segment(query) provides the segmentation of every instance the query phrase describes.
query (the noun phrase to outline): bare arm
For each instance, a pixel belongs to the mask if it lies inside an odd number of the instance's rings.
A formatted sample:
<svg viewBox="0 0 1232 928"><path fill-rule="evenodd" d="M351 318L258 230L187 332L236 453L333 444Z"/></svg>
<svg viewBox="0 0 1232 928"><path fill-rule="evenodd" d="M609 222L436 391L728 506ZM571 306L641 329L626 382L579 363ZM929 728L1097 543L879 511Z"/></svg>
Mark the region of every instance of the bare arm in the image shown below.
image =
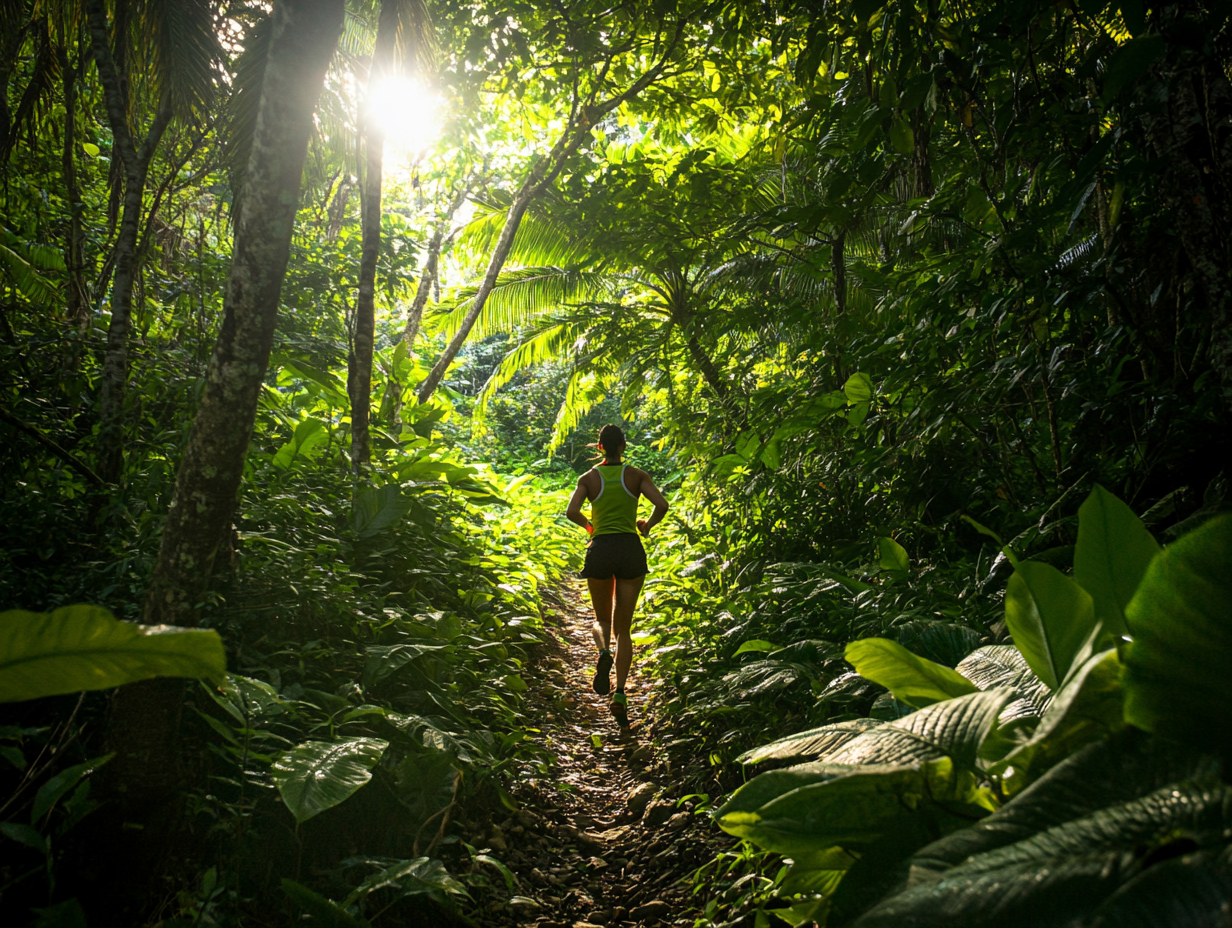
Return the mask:
<svg viewBox="0 0 1232 928"><path fill-rule="evenodd" d="M640 487L640 493L652 503L654 510L650 518L639 524L639 528L644 536L648 536L651 529L660 522L668 512L669 504L661 492L655 485L649 474L643 472Z"/></svg>
<svg viewBox="0 0 1232 928"><path fill-rule="evenodd" d="M587 489L584 482L584 477L580 477L568 504L565 516L572 522L590 531L590 521L581 513L581 507L588 497Z"/></svg>

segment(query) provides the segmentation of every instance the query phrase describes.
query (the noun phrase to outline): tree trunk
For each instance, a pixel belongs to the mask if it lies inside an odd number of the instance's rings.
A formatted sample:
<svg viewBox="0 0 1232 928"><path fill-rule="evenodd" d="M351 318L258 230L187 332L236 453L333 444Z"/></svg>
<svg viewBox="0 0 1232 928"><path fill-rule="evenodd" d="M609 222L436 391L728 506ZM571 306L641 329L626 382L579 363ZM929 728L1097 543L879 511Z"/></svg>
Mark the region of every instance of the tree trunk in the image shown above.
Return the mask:
<svg viewBox="0 0 1232 928"><path fill-rule="evenodd" d="M375 114L369 108L364 119L364 174L361 184L361 230L362 238L352 362L349 366L348 389L351 408L352 467L356 474L370 462L370 413L375 332L375 283L381 233L384 132ZM367 90L369 100L375 84L392 72L394 43L398 25L396 0L384 0L381 6L373 55L369 70Z"/></svg>
<svg viewBox="0 0 1232 928"><path fill-rule="evenodd" d="M151 624L195 625L195 609L207 587L217 551L233 515L260 391L267 368L287 263L314 106L342 27L343 0L276 0L272 14L273 30L234 243L222 324L164 527L159 558L144 605L144 620ZM182 681L157 679L120 688L108 717L107 738L116 759L108 765L107 782L131 806L156 815L161 801L180 786L176 744Z"/></svg>
<svg viewBox="0 0 1232 928"><path fill-rule="evenodd" d="M113 156L118 155L123 168L124 184L123 212L113 253L114 269L110 299L111 316L99 392L99 473L103 479L113 483L119 481L123 460L122 412L128 374L128 337L131 329L132 297L138 270L136 254L146 180L151 159L171 118L170 102L165 93L140 149L136 147L129 125L123 85L111 51L104 0L86 0L85 9L88 19L92 50L99 76L113 141Z"/></svg>
<svg viewBox="0 0 1232 928"><path fill-rule="evenodd" d="M67 321L80 333L88 326L90 312L89 297L84 272L83 204L75 165L77 142L76 127L77 85L80 65L71 61L62 44L57 50L62 81L65 112L62 164L70 220L68 238L65 248L65 263L68 274Z"/></svg>
<svg viewBox="0 0 1232 928"><path fill-rule="evenodd" d="M155 624L195 624L195 607L207 585L218 545L234 509L262 383L266 373L279 306L280 290L285 274L314 105L341 29L343 0L277 0L274 9L274 33L267 63L241 210L236 231L222 326L211 358L200 408L196 415L163 532L160 555L145 604L145 621Z"/></svg>
<svg viewBox="0 0 1232 928"><path fill-rule="evenodd" d="M846 375L840 338L837 329L846 311L847 291L845 253L845 241L846 231L844 230L832 240L831 263L835 301L835 330L833 334L836 346L832 360L837 389L842 390L846 380Z"/></svg>

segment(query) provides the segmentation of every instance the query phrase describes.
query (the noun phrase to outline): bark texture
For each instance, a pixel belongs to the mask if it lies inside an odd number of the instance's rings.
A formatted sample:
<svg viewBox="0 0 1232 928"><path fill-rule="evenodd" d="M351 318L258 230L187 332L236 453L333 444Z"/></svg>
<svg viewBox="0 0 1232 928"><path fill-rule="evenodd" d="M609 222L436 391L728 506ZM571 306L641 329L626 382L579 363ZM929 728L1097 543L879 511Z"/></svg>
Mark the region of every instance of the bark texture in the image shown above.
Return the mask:
<svg viewBox="0 0 1232 928"><path fill-rule="evenodd" d="M266 373L279 306L314 106L341 29L343 0L281 0L273 6L274 27L246 180L244 200L236 227L233 258L224 305L224 318L207 373L206 383L165 524L159 559L145 603L146 622L195 625L194 609L208 583L218 545L233 514L262 382Z"/></svg>
<svg viewBox="0 0 1232 928"><path fill-rule="evenodd" d="M89 322L90 307L88 289L85 278L83 207L76 168L76 150L78 145L76 129L77 84L80 74L80 64L71 61L64 47L59 46L57 52L61 76L65 111L62 166L70 218L68 239L65 246L65 262L68 275L68 288L66 314L68 322L79 331L83 331Z"/></svg>
<svg viewBox="0 0 1232 928"><path fill-rule="evenodd" d="M128 375L128 342L132 324L132 295L138 271L137 250L145 188L150 162L172 116L169 98L164 95L144 139L138 149L129 124L125 90L120 71L112 55L104 0L86 0L85 5L93 55L98 72L113 142L113 149L121 165L124 181L122 215L113 252L114 266L110 299L111 316L99 389L99 411L100 423L98 471L105 481L119 481L123 460L123 407Z"/></svg>
<svg viewBox="0 0 1232 928"><path fill-rule="evenodd" d="M351 408L352 465L356 472L370 461L370 414L375 331L375 283L381 233L384 132L375 114L369 110L366 115L363 144L365 165L361 188L361 255L353 339L349 361L348 389ZM394 41L398 26L397 8L394 0L382 3L368 83L369 98L375 85L392 71Z"/></svg>

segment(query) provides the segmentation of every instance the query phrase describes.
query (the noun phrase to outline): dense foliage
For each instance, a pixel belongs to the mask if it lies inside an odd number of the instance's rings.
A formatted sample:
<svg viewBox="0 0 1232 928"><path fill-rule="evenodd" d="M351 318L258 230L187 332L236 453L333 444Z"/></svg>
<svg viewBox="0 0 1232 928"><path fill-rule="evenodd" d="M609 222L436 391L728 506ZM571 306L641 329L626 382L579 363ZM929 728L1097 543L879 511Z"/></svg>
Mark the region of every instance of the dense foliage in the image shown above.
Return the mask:
<svg viewBox="0 0 1232 928"><path fill-rule="evenodd" d="M388 923L479 918L515 891L502 861L459 840L551 778L551 760L524 708L554 591L578 565L580 540L560 515L574 475L589 465L596 426L624 419L632 462L650 470L674 507L648 544L652 568L637 626L639 685L653 687L655 748L676 784L741 842L696 872L696 919L709 925L1188 925L1214 919L1232 890L1226 794L1231 549L1226 464L1232 445L1232 30L1222 3L1003 2L522 3L158 0L10 3L0 9L0 467L0 700L0 909L49 926L118 911L128 923ZM318 58L324 71L281 98L269 89Z"/></svg>

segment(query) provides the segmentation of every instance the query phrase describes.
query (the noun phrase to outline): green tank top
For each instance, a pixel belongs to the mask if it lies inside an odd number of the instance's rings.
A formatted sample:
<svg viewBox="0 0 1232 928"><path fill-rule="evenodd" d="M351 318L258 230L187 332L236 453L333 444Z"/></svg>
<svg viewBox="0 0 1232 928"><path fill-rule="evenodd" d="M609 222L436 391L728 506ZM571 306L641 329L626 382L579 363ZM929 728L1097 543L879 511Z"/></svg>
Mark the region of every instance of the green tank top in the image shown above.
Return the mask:
<svg viewBox="0 0 1232 928"><path fill-rule="evenodd" d="M600 491L591 504L591 518L595 536L611 534L636 533L638 495L628 489L625 483L625 473L628 465L598 465L593 469L599 474L601 481Z"/></svg>

